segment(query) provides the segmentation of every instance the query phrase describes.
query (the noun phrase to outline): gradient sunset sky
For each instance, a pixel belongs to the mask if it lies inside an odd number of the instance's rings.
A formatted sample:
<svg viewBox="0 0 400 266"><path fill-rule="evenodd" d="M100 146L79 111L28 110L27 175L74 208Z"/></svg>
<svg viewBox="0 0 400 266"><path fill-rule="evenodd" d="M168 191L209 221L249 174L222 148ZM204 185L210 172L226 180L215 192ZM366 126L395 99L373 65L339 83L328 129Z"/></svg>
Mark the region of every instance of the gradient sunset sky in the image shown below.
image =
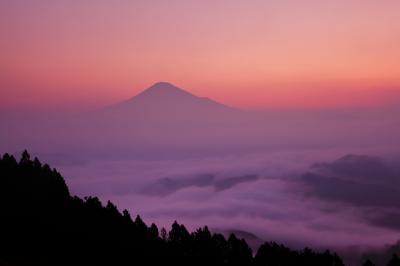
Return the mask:
<svg viewBox="0 0 400 266"><path fill-rule="evenodd" d="M241 1L215 0L191 1L60 1L48 0L34 1L0 0L0 105L12 107L57 104L78 104L98 106L129 98L157 81L168 81L201 96L206 96L230 105L247 108L356 106L390 102L400 89L400 0L349 0L323 1L317 0Z"/></svg>

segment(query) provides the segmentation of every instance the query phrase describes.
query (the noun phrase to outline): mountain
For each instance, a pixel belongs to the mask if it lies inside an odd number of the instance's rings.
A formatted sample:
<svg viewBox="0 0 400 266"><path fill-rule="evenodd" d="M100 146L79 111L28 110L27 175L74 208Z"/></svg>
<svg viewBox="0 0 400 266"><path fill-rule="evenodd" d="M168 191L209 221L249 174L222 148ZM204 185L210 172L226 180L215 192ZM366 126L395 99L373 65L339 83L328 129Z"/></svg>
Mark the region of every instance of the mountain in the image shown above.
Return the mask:
<svg viewBox="0 0 400 266"><path fill-rule="evenodd" d="M183 121L187 122L190 121L195 124L197 122L206 122L211 120L224 119L239 115L244 112L237 109L229 107L205 97L199 97L194 95L187 91L177 87L167 82L158 82L135 96L127 100L108 107L104 110L105 114L117 117L124 117L129 116L129 120L136 119L142 121L152 121L155 123L161 123L165 122L172 123Z"/></svg>
<svg viewBox="0 0 400 266"><path fill-rule="evenodd" d="M189 92L177 87L170 83L166 82L158 82L137 95L128 100L118 104L115 106L133 108L137 106L145 107L148 105L154 108L169 107L203 108L207 107L208 108L229 109L233 110L233 109L205 97L199 97L194 95Z"/></svg>
<svg viewBox="0 0 400 266"><path fill-rule="evenodd" d="M59 118L47 119L47 114L34 120L28 119L22 123L18 120L20 138L18 142L13 135L14 145L9 146L25 148L21 143L29 143L31 148L32 144L41 144L35 148L49 150L64 154L73 154L75 159L79 155L85 158L89 157L146 158L172 158L226 153L249 146L260 146L254 140L265 139L265 134L256 132L254 125L265 125L261 123L254 123L253 113L227 106L205 97L200 97L166 82L158 82L130 99L93 111ZM260 136L255 136L255 132Z"/></svg>
<svg viewBox="0 0 400 266"><path fill-rule="evenodd" d="M86 116L81 117L74 122L68 135L78 139L80 147L87 147L91 150L105 150L107 154L111 150L126 157L134 154L142 156L159 156L163 157L162 153L169 157L179 154L186 156L190 154L201 154L203 150L221 151L225 152L237 146L243 138L250 139L249 134L243 137L243 132L254 127L248 124L253 122L248 112L227 106L205 97L196 96L167 82L158 82L130 99L112 105Z"/></svg>

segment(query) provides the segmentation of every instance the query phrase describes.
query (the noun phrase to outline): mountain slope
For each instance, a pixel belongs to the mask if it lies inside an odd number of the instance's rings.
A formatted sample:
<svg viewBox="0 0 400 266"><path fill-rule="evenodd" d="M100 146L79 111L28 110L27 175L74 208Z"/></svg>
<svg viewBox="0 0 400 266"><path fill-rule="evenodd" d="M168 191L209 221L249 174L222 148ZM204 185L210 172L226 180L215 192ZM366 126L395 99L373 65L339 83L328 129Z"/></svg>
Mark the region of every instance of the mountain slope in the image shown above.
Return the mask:
<svg viewBox="0 0 400 266"><path fill-rule="evenodd" d="M159 82L135 96L125 101L107 107L86 117L82 117L75 122L77 126L71 126L72 130L69 136L76 136L81 146L86 147L90 145L89 149L103 150L132 155L136 154L163 157L162 153L168 154L168 157L180 154L201 154L202 149L225 151L235 148L242 138L250 139L250 134L245 132L252 127L253 121L248 112L226 106L210 99L196 96L169 83Z"/></svg>
<svg viewBox="0 0 400 266"><path fill-rule="evenodd" d="M232 116L240 115L242 112L236 109L223 105L208 98L196 96L167 82L158 82L137 95L127 100L109 107L105 109L105 113L109 115L120 116L124 117L129 116L129 119L153 120L156 122L168 121L173 124L176 120L192 121L199 120L198 122L204 122L208 120L223 119Z"/></svg>

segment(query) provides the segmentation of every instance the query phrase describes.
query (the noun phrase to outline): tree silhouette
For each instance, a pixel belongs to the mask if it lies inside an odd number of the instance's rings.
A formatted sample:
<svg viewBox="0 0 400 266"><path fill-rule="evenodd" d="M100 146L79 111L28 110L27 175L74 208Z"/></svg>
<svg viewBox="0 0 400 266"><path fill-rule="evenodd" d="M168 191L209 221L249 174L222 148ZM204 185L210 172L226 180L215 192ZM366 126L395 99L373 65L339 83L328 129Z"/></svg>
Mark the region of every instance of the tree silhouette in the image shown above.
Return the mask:
<svg viewBox="0 0 400 266"><path fill-rule="evenodd" d="M368 259L361 265L364 266L375 266L375 264L369 259Z"/></svg>
<svg viewBox="0 0 400 266"><path fill-rule="evenodd" d="M393 254L387 265L388 266L400 266L400 260L398 256L396 255L398 254Z"/></svg>
<svg viewBox="0 0 400 266"><path fill-rule="evenodd" d="M162 228L160 232L161 239L164 241L166 241L168 237L166 229L163 227Z"/></svg>

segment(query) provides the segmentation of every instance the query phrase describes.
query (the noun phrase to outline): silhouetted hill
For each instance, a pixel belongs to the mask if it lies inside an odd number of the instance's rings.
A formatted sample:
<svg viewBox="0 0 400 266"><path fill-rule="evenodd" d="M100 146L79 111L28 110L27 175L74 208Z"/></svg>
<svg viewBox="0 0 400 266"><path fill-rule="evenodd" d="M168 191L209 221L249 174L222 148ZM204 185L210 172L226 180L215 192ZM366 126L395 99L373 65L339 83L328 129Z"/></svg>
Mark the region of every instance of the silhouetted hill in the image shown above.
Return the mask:
<svg viewBox="0 0 400 266"><path fill-rule="evenodd" d="M67 139L75 139L74 143L67 148L69 150L78 143L81 151L92 151L95 146L94 156L111 153L123 157L148 157L167 158L199 154L211 150L224 153L231 149L236 149L243 139L250 141L255 137L251 125L255 125L253 115L248 112L233 108L204 97L198 97L169 83L159 82L148 88L134 97L90 113L79 115L68 123L63 122L60 126L66 130L63 134L67 134ZM248 148L249 144L247 142L243 147Z"/></svg>
<svg viewBox="0 0 400 266"><path fill-rule="evenodd" d="M157 115L170 120L177 119L174 117L168 117L168 115L182 116L193 115L197 115L195 116L210 114L219 115L224 114L228 115L230 113L234 115L239 113L239 109L232 108L205 97L199 97L192 94L167 82L158 82L130 99L106 108L108 112L119 112L119 115L127 114L134 115L146 114L146 120L149 115Z"/></svg>
<svg viewBox="0 0 400 266"><path fill-rule="evenodd" d="M159 230L155 224L148 227L138 215L134 220L126 210L121 213L113 203L109 202L104 206L97 197L87 197L83 199L71 196L63 178L57 171L42 163L36 157L32 160L26 150L18 163L13 156L6 154L0 158L0 265L7 265L162 265L246 265L291 266L299 265L316 266L343 266L341 259L333 252L316 253L309 249L294 251L284 246L272 242L263 243L253 258L252 252L245 240L237 238L233 233L227 239L221 234L212 234L206 226L191 233L182 225L174 222L169 233L164 229Z"/></svg>

